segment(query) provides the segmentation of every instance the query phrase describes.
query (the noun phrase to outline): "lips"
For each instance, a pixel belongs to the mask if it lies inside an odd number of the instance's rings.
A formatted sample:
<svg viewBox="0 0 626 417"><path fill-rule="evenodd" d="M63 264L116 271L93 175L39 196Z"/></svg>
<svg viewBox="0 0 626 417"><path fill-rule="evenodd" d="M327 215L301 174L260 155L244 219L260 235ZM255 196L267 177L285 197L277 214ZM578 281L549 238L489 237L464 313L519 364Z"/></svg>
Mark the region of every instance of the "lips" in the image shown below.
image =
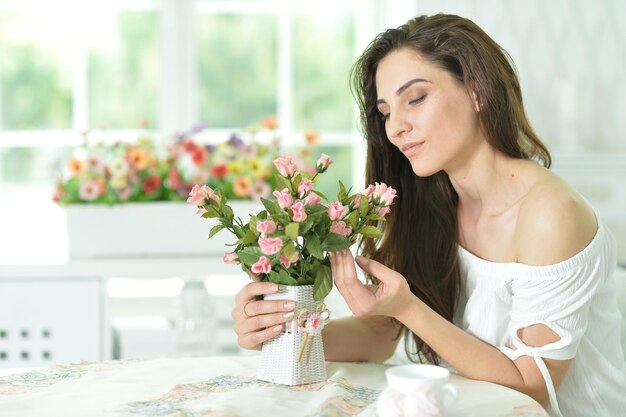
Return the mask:
<svg viewBox="0 0 626 417"><path fill-rule="evenodd" d="M409 156L416 152L424 143L426 141L420 141L416 142L409 142L402 145L401 149L403 153L407 156Z"/></svg>

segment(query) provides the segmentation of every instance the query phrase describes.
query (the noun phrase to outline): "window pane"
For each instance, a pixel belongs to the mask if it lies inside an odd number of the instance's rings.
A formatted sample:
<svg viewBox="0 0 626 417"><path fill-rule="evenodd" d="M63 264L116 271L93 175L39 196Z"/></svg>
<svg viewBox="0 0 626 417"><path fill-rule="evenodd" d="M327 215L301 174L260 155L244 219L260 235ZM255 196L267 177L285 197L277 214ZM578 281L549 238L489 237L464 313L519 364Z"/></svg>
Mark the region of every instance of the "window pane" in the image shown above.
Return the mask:
<svg viewBox="0 0 626 417"><path fill-rule="evenodd" d="M198 84L198 110L200 118L213 128L240 128L260 120L269 115L276 114L277 103L276 92L276 45L276 17L265 15L215 14L198 14L196 25L197 36Z"/></svg>
<svg viewBox="0 0 626 417"><path fill-rule="evenodd" d="M71 22L60 22L41 13L34 12L0 11L0 129L10 130L64 129L72 126L72 95L71 48L67 48L68 33L58 28Z"/></svg>
<svg viewBox="0 0 626 417"><path fill-rule="evenodd" d="M293 44L294 70L294 110L295 126L300 129L337 130L353 129L355 116L353 100L349 88L349 71L354 60L355 40L354 17L350 14L339 14L325 13L317 15L301 15L295 16L293 24L294 39Z"/></svg>
<svg viewBox="0 0 626 417"><path fill-rule="evenodd" d="M125 11L102 16L98 25L100 32L91 35L88 65L88 81L90 120L91 127L102 128L126 128L138 126L142 120L156 121L157 107L157 95L160 73L158 65L157 13L148 11Z"/></svg>

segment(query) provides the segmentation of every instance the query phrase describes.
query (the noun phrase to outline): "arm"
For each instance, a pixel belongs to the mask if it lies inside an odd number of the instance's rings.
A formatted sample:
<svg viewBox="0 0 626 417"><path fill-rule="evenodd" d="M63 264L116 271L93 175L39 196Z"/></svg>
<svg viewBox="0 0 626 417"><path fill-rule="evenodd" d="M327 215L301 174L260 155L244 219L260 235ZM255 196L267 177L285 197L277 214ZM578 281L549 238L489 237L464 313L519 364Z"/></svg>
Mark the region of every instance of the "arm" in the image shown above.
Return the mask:
<svg viewBox="0 0 626 417"><path fill-rule="evenodd" d="M417 334L445 360L461 374L469 378L492 382L509 387L529 395L545 407L548 399L547 389L542 376L534 361L531 357L525 356L513 361L494 347L467 333L441 317L417 298L400 314L399 320ZM555 387L559 386L571 361L544 360L552 377ZM555 341L549 330L545 332L537 328L534 332L526 332L522 339L526 344L540 346Z"/></svg>
<svg viewBox="0 0 626 417"><path fill-rule="evenodd" d="M379 279L380 285L369 288L358 281L351 252L344 251L331 255L331 263L336 285L355 315L359 317L372 314L393 316L410 329L434 349L437 354L468 378L488 381L507 386L529 395L543 405L548 402L548 393L545 381L533 357L524 356L512 361L498 349L461 330L440 316L410 292L407 282L402 275L374 261L358 257L356 262L366 273ZM531 265L548 265L570 258L586 246L593 237L597 227L593 215L583 203L550 189L548 195L530 199L520 210L517 229L521 231L516 240L519 261ZM518 336L526 346L542 346L559 340L559 336L546 325L534 325L518 330ZM560 385L572 360L559 360L543 359L555 389Z"/></svg>
<svg viewBox="0 0 626 417"><path fill-rule="evenodd" d="M393 354L399 340L397 336L400 326L395 325L389 317L381 316L370 316L368 317L349 317L333 320L324 328L323 333L324 350L326 359L330 361L345 362L361 361L366 362L383 362Z"/></svg>

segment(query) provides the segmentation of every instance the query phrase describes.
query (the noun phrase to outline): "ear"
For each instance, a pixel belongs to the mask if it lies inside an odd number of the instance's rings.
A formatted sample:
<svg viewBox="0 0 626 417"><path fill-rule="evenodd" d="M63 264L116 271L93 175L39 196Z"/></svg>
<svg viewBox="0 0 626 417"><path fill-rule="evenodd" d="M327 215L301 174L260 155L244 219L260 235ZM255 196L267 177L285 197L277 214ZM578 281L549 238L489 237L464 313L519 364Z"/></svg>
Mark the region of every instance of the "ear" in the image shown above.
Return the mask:
<svg viewBox="0 0 626 417"><path fill-rule="evenodd" d="M474 105L475 111L477 112L481 112L484 107L484 103L482 103L476 92L473 89L472 92L472 98Z"/></svg>
<svg viewBox="0 0 626 417"><path fill-rule="evenodd" d="M475 85L472 82L469 87L469 91L474 105L474 108L476 112L480 112L484 108L484 104L480 98Z"/></svg>

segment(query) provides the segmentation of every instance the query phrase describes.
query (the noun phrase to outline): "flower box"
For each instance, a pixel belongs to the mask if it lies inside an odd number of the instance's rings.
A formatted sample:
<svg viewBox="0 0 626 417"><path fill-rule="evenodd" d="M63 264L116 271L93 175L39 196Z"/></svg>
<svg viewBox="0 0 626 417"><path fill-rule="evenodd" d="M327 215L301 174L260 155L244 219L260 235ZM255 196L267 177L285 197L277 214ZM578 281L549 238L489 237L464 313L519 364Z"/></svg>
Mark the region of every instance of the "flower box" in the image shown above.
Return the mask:
<svg viewBox="0 0 626 417"><path fill-rule="evenodd" d="M96 204L72 204L63 206L66 211L69 249L70 259L86 259L124 257L201 256L222 256L228 249L224 244L236 241L233 235L223 230L210 240L207 237L212 226L206 220L194 214L197 209L184 202L146 202L144 203L129 203L111 206ZM246 222L250 213L256 214L263 209L262 203L255 201L233 201L231 205L236 215Z"/></svg>

